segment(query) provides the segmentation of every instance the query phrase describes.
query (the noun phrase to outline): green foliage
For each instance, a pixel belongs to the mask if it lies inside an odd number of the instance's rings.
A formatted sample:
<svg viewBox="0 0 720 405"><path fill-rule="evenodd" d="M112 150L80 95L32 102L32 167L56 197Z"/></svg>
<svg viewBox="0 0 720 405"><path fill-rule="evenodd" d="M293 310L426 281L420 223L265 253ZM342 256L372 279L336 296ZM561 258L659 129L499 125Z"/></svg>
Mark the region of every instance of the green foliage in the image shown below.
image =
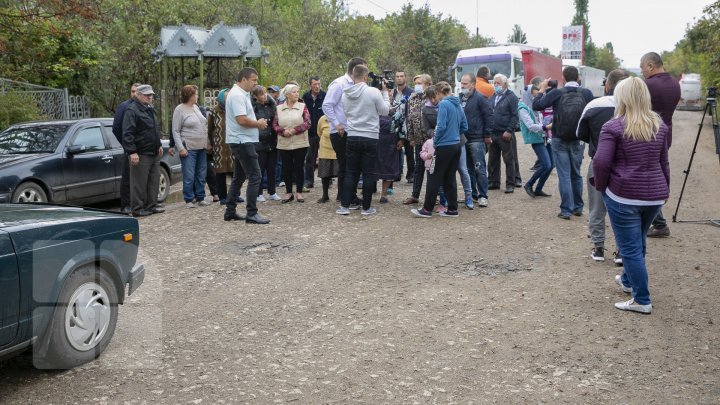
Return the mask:
<svg viewBox="0 0 720 405"><path fill-rule="evenodd" d="M595 55L596 57L595 62L592 66L599 69L603 70L607 73L615 69L619 68L620 64L620 60L616 57L612 51L612 44L607 42L606 46L597 49Z"/></svg>
<svg viewBox="0 0 720 405"><path fill-rule="evenodd" d="M527 44L527 38L520 25L516 24L515 23L512 33L508 35L508 42L510 43L514 43Z"/></svg>
<svg viewBox="0 0 720 405"><path fill-rule="evenodd" d="M20 93L12 92L0 93L0 130L3 130L13 124L20 122L39 120L42 118L40 111L37 105L31 97Z"/></svg>

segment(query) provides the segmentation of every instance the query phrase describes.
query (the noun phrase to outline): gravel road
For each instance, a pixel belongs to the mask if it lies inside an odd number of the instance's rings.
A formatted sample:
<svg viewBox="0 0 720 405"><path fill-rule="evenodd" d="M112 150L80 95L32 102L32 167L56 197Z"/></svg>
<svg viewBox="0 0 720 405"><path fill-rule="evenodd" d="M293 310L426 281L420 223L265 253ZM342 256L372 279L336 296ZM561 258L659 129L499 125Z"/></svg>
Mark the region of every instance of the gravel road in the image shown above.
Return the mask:
<svg viewBox="0 0 720 405"><path fill-rule="evenodd" d="M715 403L720 401L719 312L720 228L702 224L672 223L670 238L649 240L647 257L654 311L650 317L617 311L612 304L627 298L612 281L619 272L610 259L601 264L591 261L586 215L566 221L557 218L559 199L554 173L545 189L554 195L547 199L531 199L521 191L508 195L492 190L488 209L461 210L459 218L416 219L401 202L410 192L409 184L399 184L390 204L378 205L378 215L363 219L356 211L349 218L335 215L335 204L317 204L319 189L306 194L307 203L261 203L260 212L273 220L269 227L224 222L220 205L189 210L179 203L169 204L167 213L141 219L141 259L149 270L144 285L121 308L117 332L106 353L89 365L63 372L36 371L26 354L0 365L0 403L275 403ZM720 167L709 125L702 134L678 220L720 218ZM672 194L665 215L672 218L701 113L680 111L675 116L674 142L671 150ZM523 178L535 158L529 146L519 145ZM615 250L609 221L607 251Z"/></svg>

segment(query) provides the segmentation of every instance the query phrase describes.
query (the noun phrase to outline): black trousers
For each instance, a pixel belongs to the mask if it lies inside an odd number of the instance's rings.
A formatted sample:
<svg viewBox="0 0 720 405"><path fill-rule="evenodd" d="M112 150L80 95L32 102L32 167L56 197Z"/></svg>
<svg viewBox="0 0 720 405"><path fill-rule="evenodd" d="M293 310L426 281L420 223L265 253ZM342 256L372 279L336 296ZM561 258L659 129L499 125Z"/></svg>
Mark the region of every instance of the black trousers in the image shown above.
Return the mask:
<svg viewBox="0 0 720 405"><path fill-rule="evenodd" d="M226 213L235 213L237 205L236 199L239 195L240 188L246 175L248 179L248 185L246 189L246 206L247 216L254 216L257 212L257 197L262 178L261 178L257 152L253 143L245 143L243 144L231 144L234 171L228 194L226 201Z"/></svg>
<svg viewBox="0 0 720 405"><path fill-rule="evenodd" d="M363 177L362 200L362 207L365 211L370 208L372 199L373 190L376 185L376 174L377 148L378 140L376 139L354 136L347 138L347 168L343 185L342 202L342 206L349 207L355 196L355 190L361 172Z"/></svg>
<svg viewBox="0 0 720 405"><path fill-rule="evenodd" d="M271 196L276 193L276 164L278 156L277 148L270 151L258 151L258 159L262 178L262 173L266 173L267 179L267 186L268 192ZM262 195L262 181L259 190L259 195Z"/></svg>
<svg viewBox="0 0 720 405"><path fill-rule="evenodd" d="M424 181L425 169L424 162L420 156L420 153L422 149L422 144L414 146L414 165L415 163L414 172L414 179L412 193L412 197L419 199L422 186Z"/></svg>
<svg viewBox="0 0 720 405"><path fill-rule="evenodd" d="M428 211L432 212L441 185L443 186L448 204L448 211L457 211L458 207L457 196L457 184L456 175L458 168L461 154L460 143L454 145L440 146L435 149L435 164L433 173L428 175L428 181L423 208Z"/></svg>
<svg viewBox="0 0 720 405"><path fill-rule="evenodd" d="M308 140L310 145L307 151L305 158L304 181L304 185L310 186L314 186L315 172L317 158L319 146L319 136L309 136Z"/></svg>
<svg viewBox="0 0 720 405"><path fill-rule="evenodd" d="M514 154L512 148L512 141L506 141L502 139L502 133L493 133L491 137L492 141L489 147L488 168L488 183L491 185L499 185L501 180L500 163L501 155L506 168L506 185L509 186L514 187L516 174L515 171L515 163Z"/></svg>
<svg viewBox="0 0 720 405"><path fill-rule="evenodd" d="M211 195L214 196L218 195L217 175L215 171L211 156L208 156L208 160L206 174L206 183L208 186Z"/></svg>
<svg viewBox="0 0 720 405"><path fill-rule="evenodd" d="M131 204L130 176L130 166L129 157L125 156L123 163L123 169L121 177L120 186L120 191L121 209L130 208Z"/></svg>
<svg viewBox="0 0 720 405"><path fill-rule="evenodd" d="M308 148L298 148L300 149L288 150L280 150L280 154L282 161L282 171L287 193L292 193L293 182L296 186L296 192L301 194L304 182L304 163Z"/></svg>
<svg viewBox="0 0 720 405"><path fill-rule="evenodd" d="M416 169L415 168L416 155L415 152L414 147L410 145L410 142L406 139L404 142L404 151L406 159L407 170L406 179L413 178Z"/></svg>
<svg viewBox="0 0 720 405"><path fill-rule="evenodd" d="M338 133L331 133L330 137L332 146L336 154L338 165L338 190L337 199L341 198L344 188L344 183L346 176L347 158L346 160L347 144L347 135L340 136ZM353 193L353 200L357 200L356 193ZM354 183L352 187L356 187Z"/></svg>
<svg viewBox="0 0 720 405"><path fill-rule="evenodd" d="M519 158L517 150L517 138L515 133L513 133L512 138L512 149L514 158L515 176L515 183L517 184L521 184L522 182L521 174L520 169L519 162Z"/></svg>
<svg viewBox="0 0 720 405"><path fill-rule="evenodd" d="M130 167L131 210L134 214L142 210L150 210L157 205L158 189L159 191L160 165L161 155L149 156L143 155L139 155L139 164Z"/></svg>

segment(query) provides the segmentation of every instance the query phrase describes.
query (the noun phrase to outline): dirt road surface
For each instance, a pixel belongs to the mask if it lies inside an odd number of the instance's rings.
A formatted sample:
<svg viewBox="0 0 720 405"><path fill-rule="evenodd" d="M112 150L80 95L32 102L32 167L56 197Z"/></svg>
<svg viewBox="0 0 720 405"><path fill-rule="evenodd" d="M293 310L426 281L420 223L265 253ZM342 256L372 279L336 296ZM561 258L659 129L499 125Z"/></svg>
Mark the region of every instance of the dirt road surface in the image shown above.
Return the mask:
<svg viewBox="0 0 720 405"><path fill-rule="evenodd" d="M0 366L0 402L9 403L374 403L716 403L720 401L720 300L720 228L704 224L672 223L670 238L649 240L647 257L654 311L649 317L615 310L612 304L627 298L612 281L620 270L608 260L601 264L591 261L586 216L563 220L557 218L559 200L554 173L546 188L554 197L533 200L520 190L510 195L491 190L489 209L461 210L459 218L416 219L401 202L410 192L410 185L399 184L390 204L378 205L378 215L363 219L356 211L349 217L336 216L334 204L318 205L319 189L306 194L307 203L261 203L260 212L273 220L265 227L223 222L220 206L187 210L180 204L169 205L167 213L141 219L141 258L148 270L144 286L121 307L118 328L109 349L97 361L74 370L59 372L36 371L26 354ZM678 220L720 218L720 166L708 124L703 131ZM664 214L671 219L701 116L698 112L677 112L671 154L672 194ZM519 145L523 177L527 178L534 157L529 146ZM615 248L608 220L607 259Z"/></svg>

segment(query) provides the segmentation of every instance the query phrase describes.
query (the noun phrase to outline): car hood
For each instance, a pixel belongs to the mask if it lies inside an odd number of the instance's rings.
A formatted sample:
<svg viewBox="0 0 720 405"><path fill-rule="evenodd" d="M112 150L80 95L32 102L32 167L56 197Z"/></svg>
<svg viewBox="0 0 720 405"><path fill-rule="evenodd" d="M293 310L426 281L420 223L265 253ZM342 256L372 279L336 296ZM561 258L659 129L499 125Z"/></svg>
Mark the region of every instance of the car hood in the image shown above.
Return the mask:
<svg viewBox="0 0 720 405"><path fill-rule="evenodd" d="M0 229L7 228L15 226L54 222L76 221L80 219L98 218L105 217L122 217L127 218L127 216L116 213L105 211L88 209L80 207L62 206L47 204L0 204Z"/></svg>
<svg viewBox="0 0 720 405"><path fill-rule="evenodd" d="M31 154L0 154L0 167L6 167L11 165L25 162L37 159L44 156L48 155L48 153L35 153Z"/></svg>

